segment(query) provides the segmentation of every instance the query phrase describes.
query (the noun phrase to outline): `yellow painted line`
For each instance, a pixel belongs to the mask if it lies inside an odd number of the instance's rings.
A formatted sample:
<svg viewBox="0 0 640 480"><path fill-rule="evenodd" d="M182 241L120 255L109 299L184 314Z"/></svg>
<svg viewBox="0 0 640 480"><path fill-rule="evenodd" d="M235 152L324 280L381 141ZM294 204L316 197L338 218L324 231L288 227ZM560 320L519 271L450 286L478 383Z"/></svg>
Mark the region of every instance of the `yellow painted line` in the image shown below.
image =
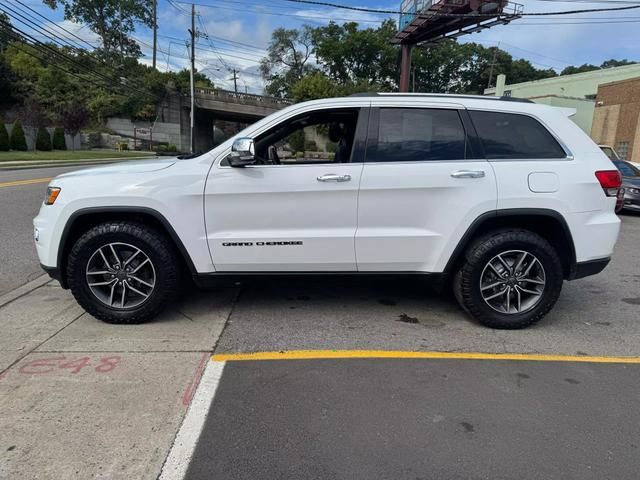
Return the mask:
<svg viewBox="0 0 640 480"><path fill-rule="evenodd" d="M43 183L48 183L53 177L49 177L47 178L41 178L21 180L12 181L8 182L0 183L0 188L4 187L8 187L24 185Z"/></svg>
<svg viewBox="0 0 640 480"><path fill-rule="evenodd" d="M394 358L399 359L452 359L475 360L501 360L524 361L553 362L607 363L640 364L640 357L587 356L532 354L502 354L467 352L422 352L400 351L368 350L294 350L290 351L262 352L230 354L215 354L210 359L215 362L238 361L285 360L334 359Z"/></svg>

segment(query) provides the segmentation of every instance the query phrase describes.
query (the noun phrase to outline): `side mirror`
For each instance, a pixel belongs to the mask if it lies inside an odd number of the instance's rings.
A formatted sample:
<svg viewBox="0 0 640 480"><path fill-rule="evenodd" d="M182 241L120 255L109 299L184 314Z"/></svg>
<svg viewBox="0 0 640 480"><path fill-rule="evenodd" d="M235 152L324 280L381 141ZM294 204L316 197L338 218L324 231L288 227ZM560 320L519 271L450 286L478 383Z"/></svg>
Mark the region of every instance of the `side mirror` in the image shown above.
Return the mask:
<svg viewBox="0 0 640 480"><path fill-rule="evenodd" d="M255 157L255 152L253 139L244 137L234 140L231 152L228 158L231 167L243 167L254 164L256 160Z"/></svg>

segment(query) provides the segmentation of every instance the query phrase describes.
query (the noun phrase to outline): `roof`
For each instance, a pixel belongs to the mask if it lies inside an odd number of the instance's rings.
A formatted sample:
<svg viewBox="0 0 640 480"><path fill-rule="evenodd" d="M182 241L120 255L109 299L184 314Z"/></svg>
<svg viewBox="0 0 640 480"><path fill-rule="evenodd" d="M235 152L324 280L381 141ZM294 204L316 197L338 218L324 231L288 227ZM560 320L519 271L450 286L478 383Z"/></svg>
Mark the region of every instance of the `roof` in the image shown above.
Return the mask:
<svg viewBox="0 0 640 480"><path fill-rule="evenodd" d="M534 103L530 100L521 98L502 96L503 97L476 95L454 94L422 93L395 93L373 92L362 92L360 93L353 94L349 97L410 97L433 98L438 98L445 99L449 98L454 99L465 99L484 100L501 101L525 103Z"/></svg>

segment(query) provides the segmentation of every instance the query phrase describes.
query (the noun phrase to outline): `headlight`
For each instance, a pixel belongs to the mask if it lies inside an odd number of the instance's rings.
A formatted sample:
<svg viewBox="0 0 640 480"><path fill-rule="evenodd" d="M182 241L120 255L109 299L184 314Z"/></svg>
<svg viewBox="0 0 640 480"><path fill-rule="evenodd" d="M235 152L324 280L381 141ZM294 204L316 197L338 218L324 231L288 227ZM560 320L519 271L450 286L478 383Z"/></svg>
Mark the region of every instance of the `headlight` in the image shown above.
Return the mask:
<svg viewBox="0 0 640 480"><path fill-rule="evenodd" d="M640 189L634 188L626 188L626 191L632 194L640 194Z"/></svg>
<svg viewBox="0 0 640 480"><path fill-rule="evenodd" d="M53 187L49 186L47 189L44 204L47 205L53 205L57 198L61 190L59 187Z"/></svg>

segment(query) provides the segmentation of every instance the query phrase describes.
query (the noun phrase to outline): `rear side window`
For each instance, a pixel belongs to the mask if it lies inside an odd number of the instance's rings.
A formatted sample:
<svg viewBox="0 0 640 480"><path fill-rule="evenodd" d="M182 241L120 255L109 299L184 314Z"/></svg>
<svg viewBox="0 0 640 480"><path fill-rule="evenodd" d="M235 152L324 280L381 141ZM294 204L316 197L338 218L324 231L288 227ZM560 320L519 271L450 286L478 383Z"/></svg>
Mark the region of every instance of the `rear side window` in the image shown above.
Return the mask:
<svg viewBox="0 0 640 480"><path fill-rule="evenodd" d="M484 148L486 159L546 159L565 158L566 154L562 147L542 124L533 118L525 115L483 111L468 111L471 117Z"/></svg>
<svg viewBox="0 0 640 480"><path fill-rule="evenodd" d="M379 117L377 137L377 145L367 150L367 161L384 162L430 161L443 160L459 160L465 158L466 136L459 114L456 110L436 109L381 108L379 112Z"/></svg>

